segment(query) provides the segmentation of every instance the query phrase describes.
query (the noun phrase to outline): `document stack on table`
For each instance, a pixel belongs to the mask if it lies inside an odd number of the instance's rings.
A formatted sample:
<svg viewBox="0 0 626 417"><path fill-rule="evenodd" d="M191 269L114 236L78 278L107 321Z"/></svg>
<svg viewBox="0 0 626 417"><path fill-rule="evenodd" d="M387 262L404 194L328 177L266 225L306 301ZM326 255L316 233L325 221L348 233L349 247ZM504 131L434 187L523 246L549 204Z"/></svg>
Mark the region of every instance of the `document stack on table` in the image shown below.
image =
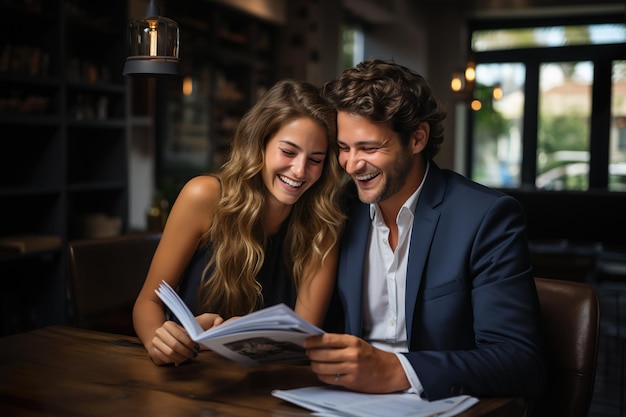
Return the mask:
<svg viewBox="0 0 626 417"><path fill-rule="evenodd" d="M271 395L312 411L316 416L331 417L379 417L383 416L404 417L450 417L458 414L466 410L478 402L477 398L465 395L452 397L434 401L423 400L419 395L406 393L378 394L367 394L350 391L341 387L331 386L316 386L286 390L274 390Z"/></svg>

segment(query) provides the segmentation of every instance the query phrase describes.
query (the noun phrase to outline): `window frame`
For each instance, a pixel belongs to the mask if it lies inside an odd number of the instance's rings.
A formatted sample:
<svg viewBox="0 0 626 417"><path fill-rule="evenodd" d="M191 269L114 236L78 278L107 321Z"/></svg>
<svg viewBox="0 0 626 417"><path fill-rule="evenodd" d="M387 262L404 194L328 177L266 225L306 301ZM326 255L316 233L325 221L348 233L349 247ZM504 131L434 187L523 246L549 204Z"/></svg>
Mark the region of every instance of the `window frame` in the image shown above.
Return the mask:
<svg viewBox="0 0 626 417"><path fill-rule="evenodd" d="M590 129L589 190L608 190L609 172L611 111L612 61L626 59L626 43L599 45L581 45L527 48L475 52L471 50L472 33L477 30L521 28L574 25L587 25L605 23L624 23L623 14L600 14L602 15L561 17L505 19L477 19L468 21L468 32L467 47L468 55L475 64L508 63L522 63L526 66L525 74L522 143L521 184L514 189L529 190L538 190L535 184L537 173L537 148L539 97L539 73L541 64L553 62L568 62L591 61L594 67ZM468 105L466 137L467 148L465 165L468 177L473 172L474 150L474 118Z"/></svg>

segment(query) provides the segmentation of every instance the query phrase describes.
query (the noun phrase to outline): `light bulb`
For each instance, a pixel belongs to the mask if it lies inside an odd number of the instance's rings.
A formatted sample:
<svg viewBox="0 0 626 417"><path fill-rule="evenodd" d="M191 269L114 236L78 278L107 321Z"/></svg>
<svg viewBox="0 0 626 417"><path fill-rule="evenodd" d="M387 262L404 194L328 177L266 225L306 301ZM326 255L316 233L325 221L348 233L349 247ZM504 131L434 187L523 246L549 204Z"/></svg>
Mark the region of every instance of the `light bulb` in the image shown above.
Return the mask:
<svg viewBox="0 0 626 417"><path fill-rule="evenodd" d="M461 78L458 74L455 74L451 80L450 86L451 86L452 91L457 92L461 91L463 88L463 82Z"/></svg>
<svg viewBox="0 0 626 417"><path fill-rule="evenodd" d="M503 95L503 91L500 85L496 84L493 88L492 95L493 99L498 100L502 99Z"/></svg>
<svg viewBox="0 0 626 417"><path fill-rule="evenodd" d="M183 95L188 96L190 96L193 92L193 80L191 77L187 76L188 77L184 77L183 81L182 88Z"/></svg>
<svg viewBox="0 0 626 417"><path fill-rule="evenodd" d="M153 20L148 21L149 25L149 56L157 56L158 54L157 52L158 40L157 21Z"/></svg>

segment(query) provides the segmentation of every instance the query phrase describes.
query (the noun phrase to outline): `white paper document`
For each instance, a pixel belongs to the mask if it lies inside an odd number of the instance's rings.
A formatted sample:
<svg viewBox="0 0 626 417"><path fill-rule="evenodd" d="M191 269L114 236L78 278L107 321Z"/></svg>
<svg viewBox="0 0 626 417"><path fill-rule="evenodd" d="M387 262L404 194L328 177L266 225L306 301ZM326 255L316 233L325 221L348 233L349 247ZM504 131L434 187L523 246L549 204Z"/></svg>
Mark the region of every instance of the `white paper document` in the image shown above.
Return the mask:
<svg viewBox="0 0 626 417"><path fill-rule="evenodd" d="M463 412L478 402L477 398L465 395L452 397L434 401L423 400L419 395L406 393L378 394L367 394L350 391L341 387L329 386L315 386L288 390L274 390L271 395L315 412L316 416L336 417L449 417Z"/></svg>
<svg viewBox="0 0 626 417"><path fill-rule="evenodd" d="M166 282L162 282L155 292L158 296L176 317L187 331L192 340L228 358L249 366L257 366L266 364L290 362L299 362L306 359L305 352L301 345L303 340L310 336L324 333L324 331L304 320L283 303L257 311L204 331L195 319L193 314L174 290Z"/></svg>

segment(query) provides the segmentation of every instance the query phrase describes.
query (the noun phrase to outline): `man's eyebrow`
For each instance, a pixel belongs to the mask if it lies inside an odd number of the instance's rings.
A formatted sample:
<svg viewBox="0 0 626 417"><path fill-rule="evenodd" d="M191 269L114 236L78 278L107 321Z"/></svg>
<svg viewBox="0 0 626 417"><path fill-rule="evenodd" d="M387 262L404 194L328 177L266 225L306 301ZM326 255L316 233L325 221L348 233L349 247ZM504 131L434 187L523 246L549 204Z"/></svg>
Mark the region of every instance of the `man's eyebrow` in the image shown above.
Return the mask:
<svg viewBox="0 0 626 417"><path fill-rule="evenodd" d="M381 142L377 140L372 139L370 140L364 140L357 142L356 143L351 146L353 147L373 146L372 145L378 146L382 143ZM341 145L348 146L346 143L340 140L337 140L338 145Z"/></svg>

